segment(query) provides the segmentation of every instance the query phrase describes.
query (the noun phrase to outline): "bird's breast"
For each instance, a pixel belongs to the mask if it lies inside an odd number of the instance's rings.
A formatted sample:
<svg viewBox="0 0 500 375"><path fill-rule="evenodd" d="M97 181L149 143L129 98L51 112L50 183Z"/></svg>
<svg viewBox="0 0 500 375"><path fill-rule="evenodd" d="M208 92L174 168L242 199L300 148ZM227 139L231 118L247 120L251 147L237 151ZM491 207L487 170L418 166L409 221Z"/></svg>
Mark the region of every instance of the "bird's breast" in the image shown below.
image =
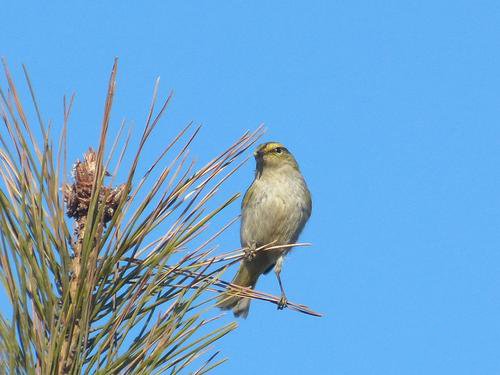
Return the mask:
<svg viewBox="0 0 500 375"><path fill-rule="evenodd" d="M255 180L250 189L251 193L242 211L241 240L243 246L249 246L253 244L260 246L273 242L278 245L291 243L296 241L310 214L310 196L305 182L300 174L264 174Z"/></svg>

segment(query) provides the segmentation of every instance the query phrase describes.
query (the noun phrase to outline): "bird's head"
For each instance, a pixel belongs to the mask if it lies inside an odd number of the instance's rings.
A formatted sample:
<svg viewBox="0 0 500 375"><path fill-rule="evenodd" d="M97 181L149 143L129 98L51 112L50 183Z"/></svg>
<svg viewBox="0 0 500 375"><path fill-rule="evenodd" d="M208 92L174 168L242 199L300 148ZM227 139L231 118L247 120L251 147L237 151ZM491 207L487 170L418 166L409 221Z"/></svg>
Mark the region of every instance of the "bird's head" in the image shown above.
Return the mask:
<svg viewBox="0 0 500 375"><path fill-rule="evenodd" d="M261 174L264 169L272 168L277 169L288 166L294 168L292 169L299 170L298 165L294 157L284 145L278 142L268 142L258 146L254 152L254 156L256 160L257 166L257 173Z"/></svg>

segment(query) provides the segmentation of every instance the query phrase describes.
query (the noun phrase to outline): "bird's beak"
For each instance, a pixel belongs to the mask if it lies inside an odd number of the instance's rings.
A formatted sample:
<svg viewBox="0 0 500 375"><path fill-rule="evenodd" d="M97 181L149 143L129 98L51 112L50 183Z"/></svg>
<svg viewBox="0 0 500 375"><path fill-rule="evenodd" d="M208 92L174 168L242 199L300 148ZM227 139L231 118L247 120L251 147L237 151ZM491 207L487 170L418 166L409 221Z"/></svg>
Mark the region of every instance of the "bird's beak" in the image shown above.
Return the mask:
<svg viewBox="0 0 500 375"><path fill-rule="evenodd" d="M254 153L254 157L257 159L261 158L263 153L261 150L256 150Z"/></svg>

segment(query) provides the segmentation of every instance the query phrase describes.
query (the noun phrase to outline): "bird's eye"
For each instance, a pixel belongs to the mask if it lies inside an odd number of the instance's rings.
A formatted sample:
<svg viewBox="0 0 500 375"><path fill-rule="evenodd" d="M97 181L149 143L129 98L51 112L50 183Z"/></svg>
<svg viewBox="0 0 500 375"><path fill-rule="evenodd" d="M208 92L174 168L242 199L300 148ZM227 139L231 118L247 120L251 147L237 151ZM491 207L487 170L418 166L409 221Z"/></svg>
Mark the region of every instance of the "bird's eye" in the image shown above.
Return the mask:
<svg viewBox="0 0 500 375"><path fill-rule="evenodd" d="M276 147L278 148L274 148L276 149L274 150L277 154L281 154L283 150L282 149L281 147Z"/></svg>

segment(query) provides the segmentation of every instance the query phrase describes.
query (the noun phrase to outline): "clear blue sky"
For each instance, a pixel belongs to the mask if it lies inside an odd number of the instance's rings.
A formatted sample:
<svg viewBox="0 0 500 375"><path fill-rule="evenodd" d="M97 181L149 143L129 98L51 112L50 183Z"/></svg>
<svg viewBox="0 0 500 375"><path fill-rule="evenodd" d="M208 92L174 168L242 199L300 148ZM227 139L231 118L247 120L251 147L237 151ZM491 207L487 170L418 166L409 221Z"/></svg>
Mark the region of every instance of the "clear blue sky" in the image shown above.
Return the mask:
<svg viewBox="0 0 500 375"><path fill-rule="evenodd" d="M62 94L78 93L71 123L70 140L74 158L95 141L101 117L107 81L114 56L120 57L117 103L113 113L115 126L123 118L142 127L156 76L161 76L163 95L175 89L175 98L155 142L165 142L190 119L205 126L194 152L205 160L245 131L263 122L269 127L265 139L282 141L295 153L313 193L314 213L301 239L315 243L312 248L296 250L285 263L283 275L289 298L326 313L321 320L288 311L279 312L266 303L254 303L248 320L218 345L231 361L217 370L218 374L483 374L500 375L500 93L500 3L496 1L453 1L189 1L177 2L159 1L53 2L49 3L14 1L1 5L0 50L21 83L20 62L28 65L45 118L62 123ZM231 180L226 189L243 190L250 184L253 166L248 164ZM223 239L223 247L232 248L239 243L236 226ZM279 293L273 274L259 283L261 290ZM228 217L238 212L237 204L228 211Z"/></svg>

